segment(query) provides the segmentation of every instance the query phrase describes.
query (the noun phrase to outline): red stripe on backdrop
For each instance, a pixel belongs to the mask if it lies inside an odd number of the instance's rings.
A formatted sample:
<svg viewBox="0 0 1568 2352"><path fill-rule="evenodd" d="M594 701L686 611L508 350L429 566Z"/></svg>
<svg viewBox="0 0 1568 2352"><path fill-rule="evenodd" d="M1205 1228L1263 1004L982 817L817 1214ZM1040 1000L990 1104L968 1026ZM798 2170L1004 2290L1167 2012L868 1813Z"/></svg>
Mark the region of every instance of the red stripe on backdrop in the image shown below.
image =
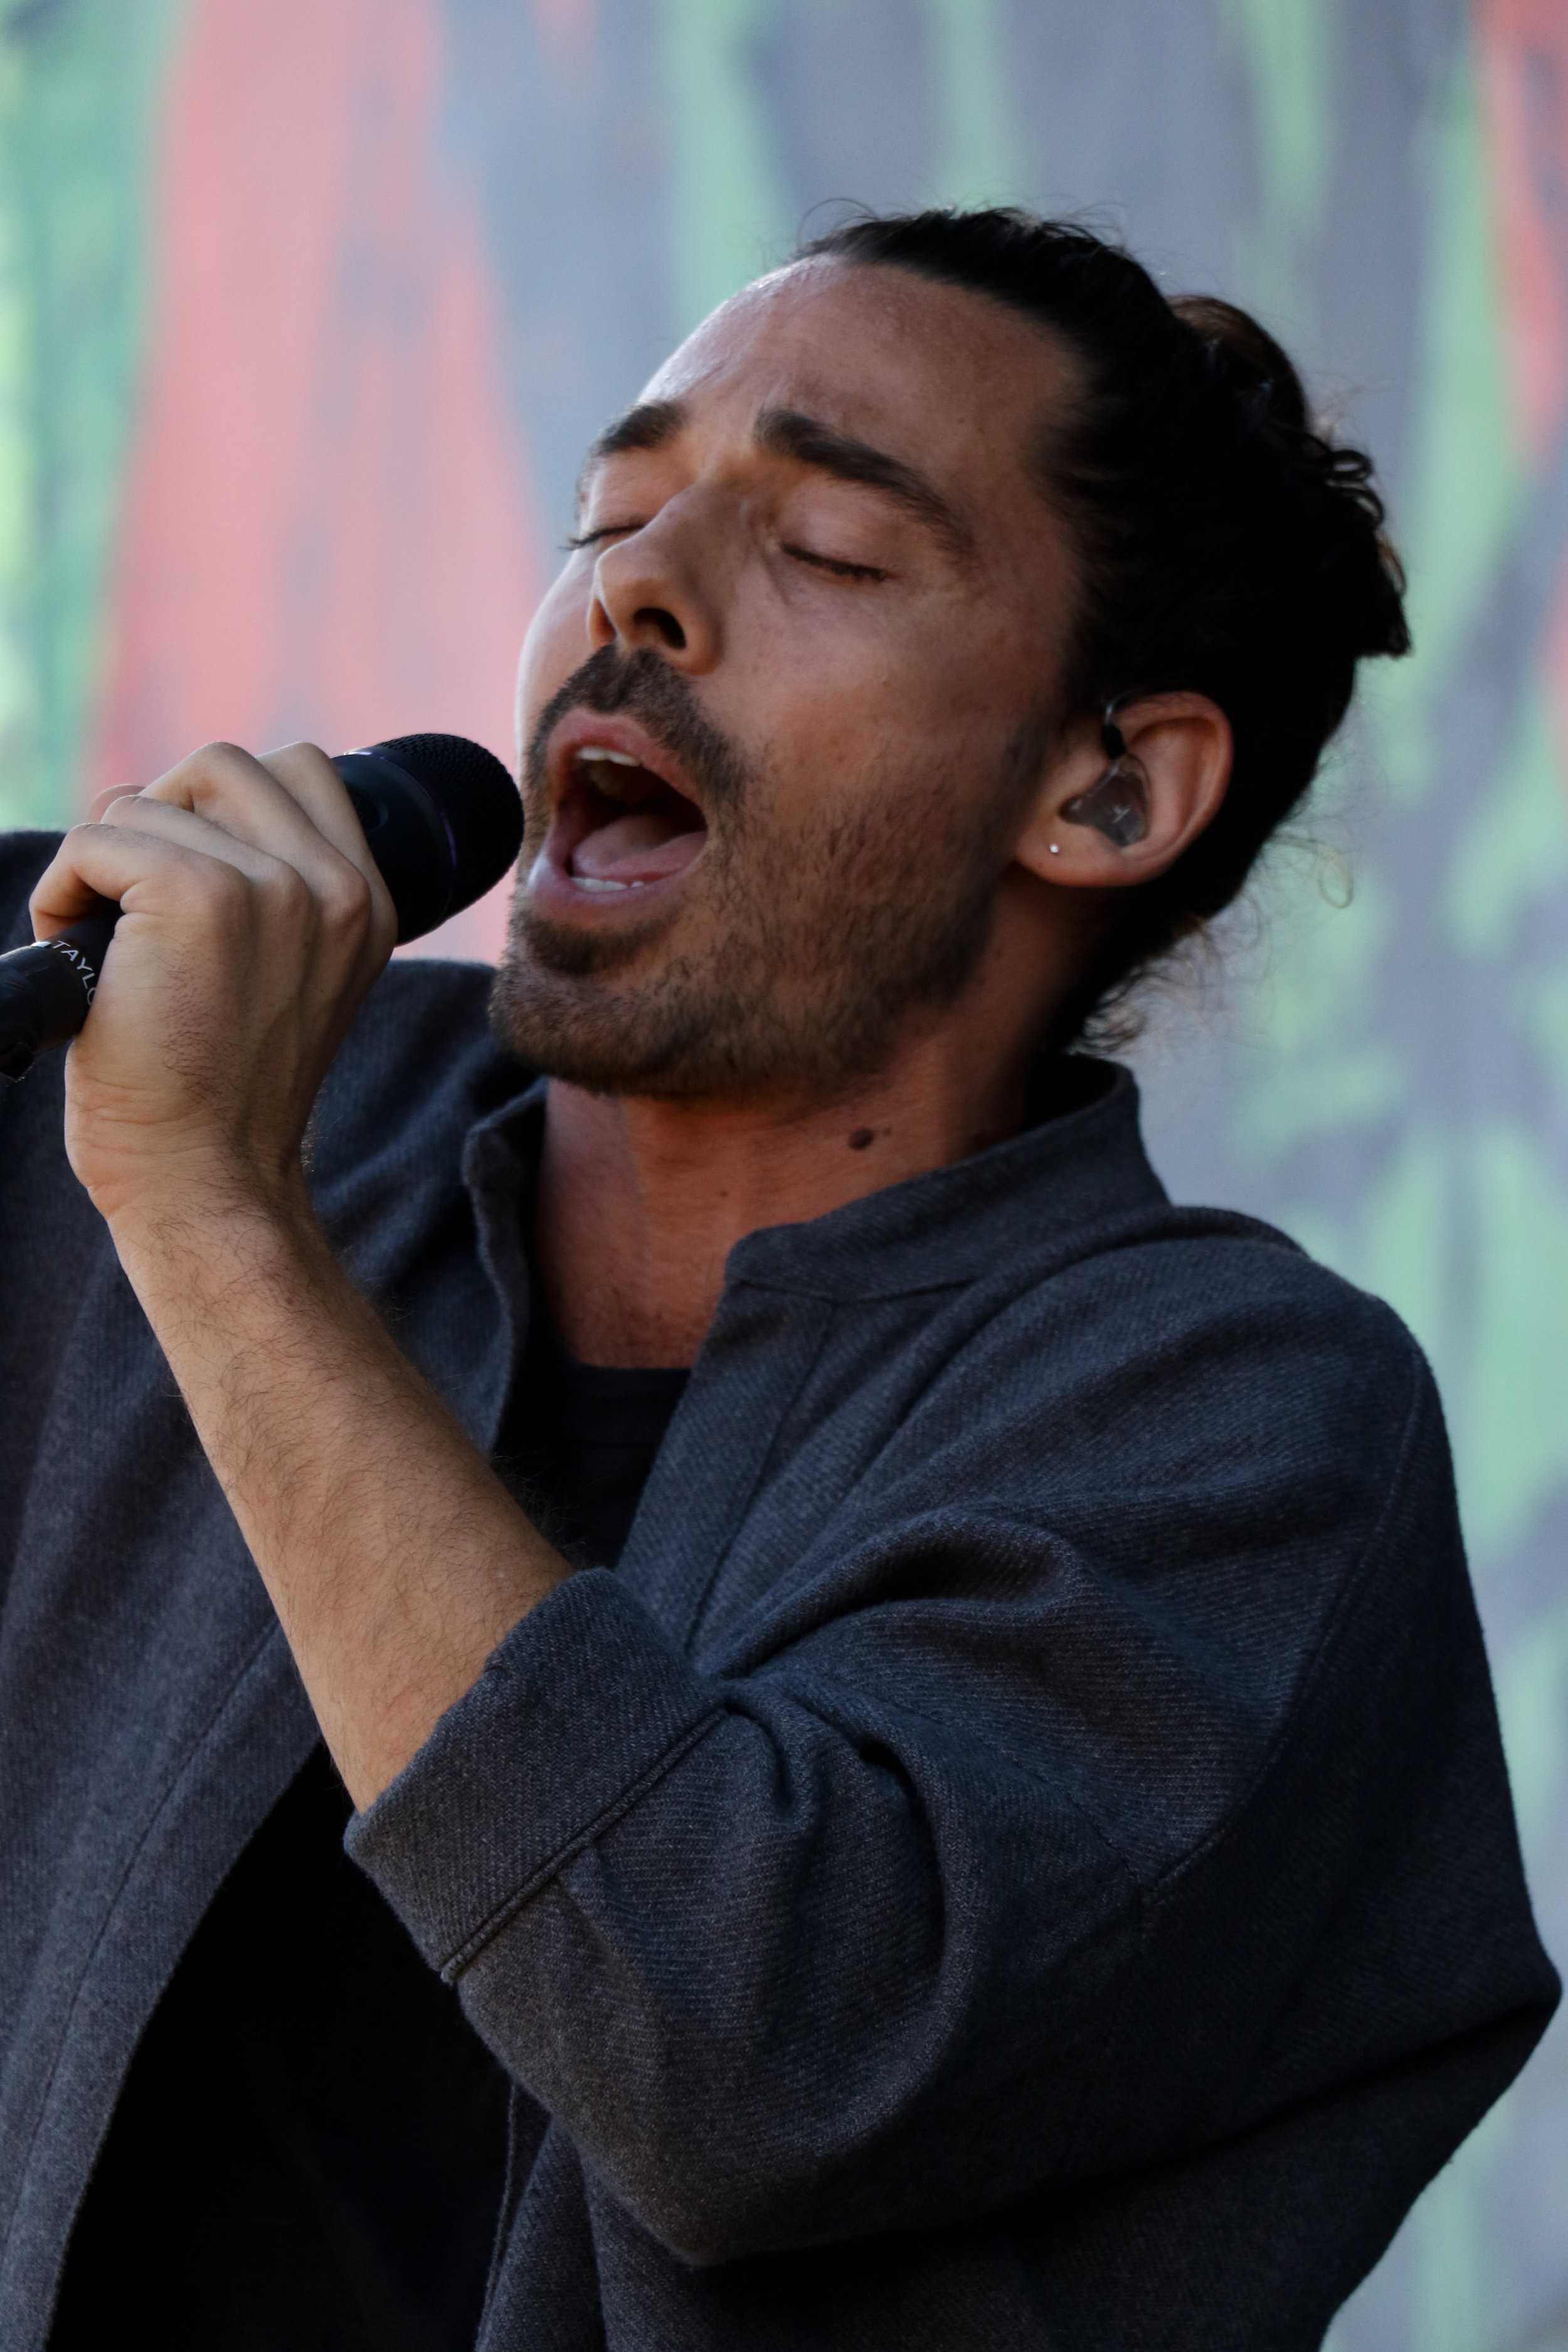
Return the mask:
<svg viewBox="0 0 1568 2352"><path fill-rule="evenodd" d="M536 540L516 437L506 412L489 278L476 224L443 175L436 143L441 60L435 0L200 0L168 94L156 195L155 290L150 355L114 571L109 660L89 791L105 781L156 775L196 743L220 736L258 749L301 735L333 749L426 727L474 735L510 761L510 692L517 649L538 589ZM448 952L493 955L503 933L504 890L432 941Z"/></svg>
<svg viewBox="0 0 1568 2352"><path fill-rule="evenodd" d="M1518 429L1527 454L1538 466L1551 464L1568 438L1568 7L1563 0L1477 0L1476 28L1504 298L1504 328ZM1552 615L1544 631L1543 652L1563 771L1568 776L1568 567L1566 562Z"/></svg>

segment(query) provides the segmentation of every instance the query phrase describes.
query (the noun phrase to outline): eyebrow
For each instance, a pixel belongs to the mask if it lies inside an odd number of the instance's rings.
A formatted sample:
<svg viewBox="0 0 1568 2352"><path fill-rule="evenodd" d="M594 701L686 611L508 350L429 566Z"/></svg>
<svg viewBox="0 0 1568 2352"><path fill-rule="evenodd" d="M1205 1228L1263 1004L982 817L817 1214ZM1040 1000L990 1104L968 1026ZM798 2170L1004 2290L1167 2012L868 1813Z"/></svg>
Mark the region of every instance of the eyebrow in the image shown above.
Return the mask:
<svg viewBox="0 0 1568 2352"><path fill-rule="evenodd" d="M844 480L882 491L929 529L956 562L970 563L977 553L973 532L960 512L926 477L908 462L804 413L777 407L763 411L752 430L758 447ZM603 460L624 451L656 449L676 436L689 421L689 411L679 400L639 404L606 426L590 446L579 481L579 496L593 467Z"/></svg>
<svg viewBox="0 0 1568 2352"><path fill-rule="evenodd" d="M676 436L686 424L688 413L683 403L672 400L637 404L607 425L590 444L577 478L574 498L580 509L591 472L602 461L623 452L657 448Z"/></svg>
<svg viewBox="0 0 1568 2352"><path fill-rule="evenodd" d="M595 465L609 457L626 451L656 448L677 436L689 419L685 404L672 400L638 404L606 425L590 445L581 470L584 479Z"/></svg>

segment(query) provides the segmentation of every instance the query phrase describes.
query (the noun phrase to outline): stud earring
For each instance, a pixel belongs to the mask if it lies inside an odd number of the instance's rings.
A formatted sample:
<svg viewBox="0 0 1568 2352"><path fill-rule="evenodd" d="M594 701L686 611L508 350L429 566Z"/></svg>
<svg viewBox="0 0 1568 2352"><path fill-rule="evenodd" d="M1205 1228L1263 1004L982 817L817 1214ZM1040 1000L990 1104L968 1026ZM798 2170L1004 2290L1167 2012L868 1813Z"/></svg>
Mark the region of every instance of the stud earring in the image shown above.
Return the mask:
<svg viewBox="0 0 1568 2352"><path fill-rule="evenodd" d="M1049 854L1053 856L1060 855L1060 845L1054 841L1049 844Z"/></svg>

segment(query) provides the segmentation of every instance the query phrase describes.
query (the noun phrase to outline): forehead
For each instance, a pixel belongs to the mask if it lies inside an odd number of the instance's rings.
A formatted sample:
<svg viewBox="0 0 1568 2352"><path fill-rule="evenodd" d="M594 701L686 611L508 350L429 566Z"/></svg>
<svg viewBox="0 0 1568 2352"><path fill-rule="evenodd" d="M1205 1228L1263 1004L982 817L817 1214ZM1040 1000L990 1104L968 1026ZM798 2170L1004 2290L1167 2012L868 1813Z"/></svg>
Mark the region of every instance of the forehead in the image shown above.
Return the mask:
<svg viewBox="0 0 1568 2352"><path fill-rule="evenodd" d="M745 288L704 320L648 382L642 401L681 401L695 425L743 431L765 406L801 410L938 472L950 487L1011 496L1033 467L1043 420L1073 393L1073 371L1068 355L1042 328L990 298L889 266L853 264L825 257L790 266Z"/></svg>

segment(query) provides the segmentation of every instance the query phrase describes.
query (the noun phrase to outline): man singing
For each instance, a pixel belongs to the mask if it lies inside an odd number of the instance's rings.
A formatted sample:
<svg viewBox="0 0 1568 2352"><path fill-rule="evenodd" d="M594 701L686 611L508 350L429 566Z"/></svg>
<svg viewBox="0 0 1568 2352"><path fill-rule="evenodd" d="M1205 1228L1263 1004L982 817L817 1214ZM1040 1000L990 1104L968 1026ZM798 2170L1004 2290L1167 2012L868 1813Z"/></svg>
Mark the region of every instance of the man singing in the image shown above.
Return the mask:
<svg viewBox="0 0 1568 2352"><path fill-rule="evenodd" d="M1365 457L1315 433L1286 354L1224 302L1166 299L1130 256L1074 227L989 211L858 220L707 319L588 454L571 554L528 633L517 702L526 840L501 970L388 961L395 918L326 754L209 747L65 835L7 845L7 945L64 928L101 894L124 910L86 1030L5 1103L4 2087L0 2339L73 2352L148 2328L167 2352L581 2352L1306 2350L1538 2040L1559 1991L1532 1926L1432 1377L1394 1315L1245 1216L1172 1207L1141 1146L1131 1077L1091 1054L1135 979L1232 899L1345 714L1360 657L1407 649L1399 576Z"/></svg>

